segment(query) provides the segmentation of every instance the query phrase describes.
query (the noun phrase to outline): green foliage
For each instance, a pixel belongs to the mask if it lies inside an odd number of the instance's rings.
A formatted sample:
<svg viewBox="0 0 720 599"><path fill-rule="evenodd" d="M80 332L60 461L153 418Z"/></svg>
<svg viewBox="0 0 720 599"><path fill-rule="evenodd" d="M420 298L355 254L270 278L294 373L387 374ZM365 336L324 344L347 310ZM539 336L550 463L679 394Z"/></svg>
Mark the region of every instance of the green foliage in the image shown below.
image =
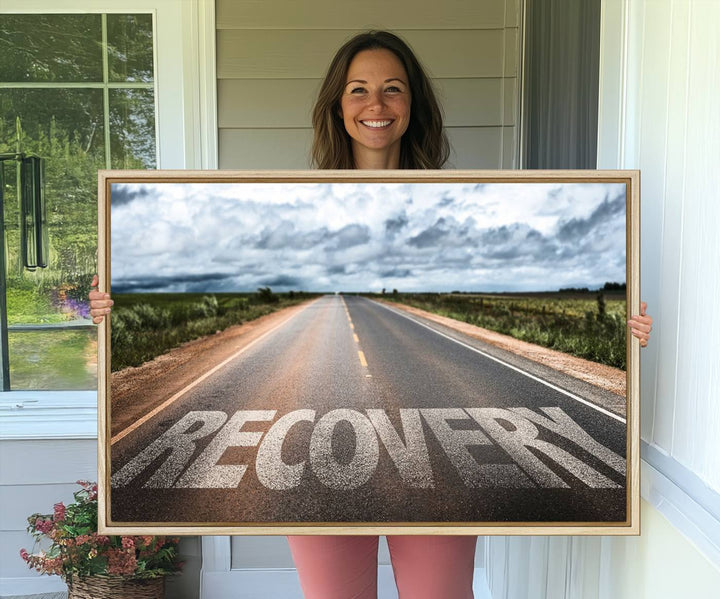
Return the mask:
<svg viewBox="0 0 720 599"><path fill-rule="evenodd" d="M156 357L185 342L223 330L233 325L252 320L284 307L300 303L313 295L300 292L289 294L275 294L267 287L257 294L238 294L228 293L207 295L195 294L113 294L115 304L111 316L111 341L112 347L111 370L117 371L130 366L137 366Z"/></svg>
<svg viewBox="0 0 720 599"><path fill-rule="evenodd" d="M262 287L258 288L256 302L263 304L272 304L276 303L280 300L277 295L273 293L270 287Z"/></svg>
<svg viewBox="0 0 720 599"><path fill-rule="evenodd" d="M597 292L597 312L598 310L597 317L598 321L603 321L606 316L606 304L604 295L602 291Z"/></svg>
<svg viewBox="0 0 720 599"><path fill-rule="evenodd" d="M421 293L392 295L393 300L441 315L590 360L622 369L626 369L626 338L625 301L624 294L599 293L594 301L582 293L575 290L571 293L494 295Z"/></svg>

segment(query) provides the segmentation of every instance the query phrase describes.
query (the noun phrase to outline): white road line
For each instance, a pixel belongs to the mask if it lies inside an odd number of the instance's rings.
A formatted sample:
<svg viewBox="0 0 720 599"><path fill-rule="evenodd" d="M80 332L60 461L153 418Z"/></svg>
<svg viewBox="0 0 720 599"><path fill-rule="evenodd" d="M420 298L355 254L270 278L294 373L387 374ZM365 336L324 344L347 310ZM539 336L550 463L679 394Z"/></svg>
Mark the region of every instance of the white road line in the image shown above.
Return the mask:
<svg viewBox="0 0 720 599"><path fill-rule="evenodd" d="M547 386L579 402L626 425L626 419L574 394L528 372L470 345L437 330L421 322L397 309L392 308L379 302L372 302L427 329L439 335L464 347L482 355L513 370Z"/></svg>
<svg viewBox="0 0 720 599"><path fill-rule="evenodd" d="M111 445L115 443L134 431L147 421L173 403L179 398L240 355L248 350L272 333L276 331L315 302L312 302L302 309L287 318L271 329L267 331L260 336L214 367L196 379L184 388L176 393L144 416L111 438Z"/></svg>

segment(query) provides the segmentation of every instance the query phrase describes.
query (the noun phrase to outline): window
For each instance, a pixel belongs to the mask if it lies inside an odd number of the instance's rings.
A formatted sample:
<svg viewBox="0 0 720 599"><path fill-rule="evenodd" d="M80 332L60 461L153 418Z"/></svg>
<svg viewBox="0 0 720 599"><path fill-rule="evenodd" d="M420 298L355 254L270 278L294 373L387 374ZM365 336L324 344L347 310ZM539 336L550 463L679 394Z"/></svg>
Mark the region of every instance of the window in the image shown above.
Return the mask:
<svg viewBox="0 0 720 599"><path fill-rule="evenodd" d="M97 270L97 170L101 168L155 168L156 162L154 39L153 14L3 14L0 23L0 149L3 187L3 240L6 268L3 290L7 300L7 352L2 352L4 362L3 390L44 389L94 389L97 385L96 332L88 317L87 298L91 277ZM21 251L21 221L17 157L32 155L44 158L45 216L48 245L46 268L26 268Z"/></svg>

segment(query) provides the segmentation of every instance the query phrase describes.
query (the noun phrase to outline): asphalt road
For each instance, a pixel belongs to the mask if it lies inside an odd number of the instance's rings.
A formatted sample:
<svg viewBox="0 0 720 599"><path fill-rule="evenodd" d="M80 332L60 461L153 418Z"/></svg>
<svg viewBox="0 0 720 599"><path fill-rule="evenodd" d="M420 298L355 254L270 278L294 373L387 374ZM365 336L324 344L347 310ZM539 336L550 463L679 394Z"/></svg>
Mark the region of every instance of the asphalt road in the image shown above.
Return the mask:
<svg viewBox="0 0 720 599"><path fill-rule="evenodd" d="M251 522L623 522L626 518L625 454L627 429L623 420L582 400L583 385L559 387L545 383L535 367L522 368L522 360L509 365L489 356L480 342L455 333L450 337L431 324L393 308L355 296L326 296L305 308L112 446L112 522L178 522L240 524Z"/></svg>

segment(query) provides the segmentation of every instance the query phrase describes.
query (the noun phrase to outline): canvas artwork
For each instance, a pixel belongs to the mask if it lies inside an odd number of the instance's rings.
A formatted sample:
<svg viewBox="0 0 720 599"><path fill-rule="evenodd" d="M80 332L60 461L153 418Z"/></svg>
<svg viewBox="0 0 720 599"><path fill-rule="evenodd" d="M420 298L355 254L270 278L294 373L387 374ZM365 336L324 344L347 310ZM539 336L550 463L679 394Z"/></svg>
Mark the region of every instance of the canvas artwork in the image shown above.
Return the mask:
<svg viewBox="0 0 720 599"><path fill-rule="evenodd" d="M455 534L630 534L638 532L638 342L628 336L626 320L639 306L638 172L485 172L162 172L106 171L100 173L101 287L110 290L116 306L101 328L100 438L101 526L106 531L263 534L426 533L436 529Z"/></svg>

